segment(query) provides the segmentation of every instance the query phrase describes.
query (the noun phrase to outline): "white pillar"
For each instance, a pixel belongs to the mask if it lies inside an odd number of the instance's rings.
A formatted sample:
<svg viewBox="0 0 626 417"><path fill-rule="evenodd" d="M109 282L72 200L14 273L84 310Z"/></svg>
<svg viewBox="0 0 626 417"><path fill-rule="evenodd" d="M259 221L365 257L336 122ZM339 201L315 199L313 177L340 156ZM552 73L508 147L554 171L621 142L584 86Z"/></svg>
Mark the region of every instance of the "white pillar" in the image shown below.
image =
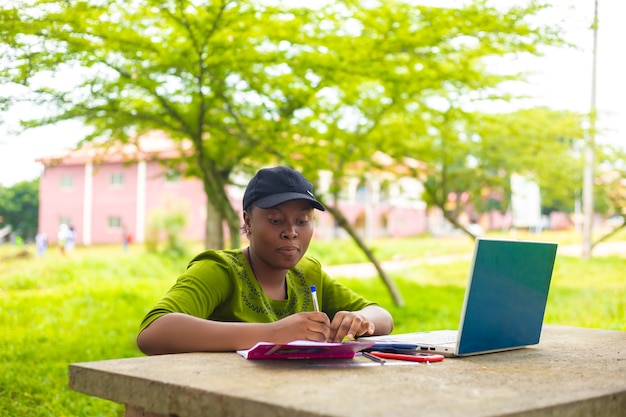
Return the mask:
<svg viewBox="0 0 626 417"><path fill-rule="evenodd" d="M364 203L365 205L365 237L370 240L375 238L377 234L375 225L378 223L374 217L374 206L379 202L380 184L379 180L371 177L371 175L366 175L366 198Z"/></svg>
<svg viewBox="0 0 626 417"><path fill-rule="evenodd" d="M85 245L91 245L92 240L93 194L93 166L92 162L88 162L85 164L84 175L84 187L83 206L82 243Z"/></svg>
<svg viewBox="0 0 626 417"><path fill-rule="evenodd" d="M346 188L346 201L352 203L356 203L357 201L357 195L358 187L361 179L354 177L350 178L348 178Z"/></svg>
<svg viewBox="0 0 626 417"><path fill-rule="evenodd" d="M135 235L137 243L143 243L145 239L146 211L146 192L147 170L146 162L142 160L138 162L137 169L137 196L136 219L136 228Z"/></svg>

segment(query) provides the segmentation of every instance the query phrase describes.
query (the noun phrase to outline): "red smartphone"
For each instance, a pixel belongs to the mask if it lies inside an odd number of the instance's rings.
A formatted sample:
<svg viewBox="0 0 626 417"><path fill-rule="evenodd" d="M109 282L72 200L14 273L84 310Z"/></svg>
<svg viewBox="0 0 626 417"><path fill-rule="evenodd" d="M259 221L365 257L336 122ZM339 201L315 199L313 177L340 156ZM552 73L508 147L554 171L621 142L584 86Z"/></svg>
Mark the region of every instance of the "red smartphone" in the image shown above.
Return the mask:
<svg viewBox="0 0 626 417"><path fill-rule="evenodd" d="M418 352L412 354L410 353L392 353L375 351L371 351L370 354L377 357L387 359L392 359L408 361L423 362L436 362L441 361L445 358L443 355L439 354L422 353Z"/></svg>

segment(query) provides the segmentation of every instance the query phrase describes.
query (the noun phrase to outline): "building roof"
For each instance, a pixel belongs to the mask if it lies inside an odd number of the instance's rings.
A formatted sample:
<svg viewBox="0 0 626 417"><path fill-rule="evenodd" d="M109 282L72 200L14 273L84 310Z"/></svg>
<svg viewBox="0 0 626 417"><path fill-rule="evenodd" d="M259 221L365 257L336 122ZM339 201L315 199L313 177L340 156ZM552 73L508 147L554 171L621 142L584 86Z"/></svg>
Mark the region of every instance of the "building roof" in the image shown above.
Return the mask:
<svg viewBox="0 0 626 417"><path fill-rule="evenodd" d="M41 157L35 160L45 166L58 165L82 165L89 162L96 163L135 162L141 160L175 159L185 154L189 155L194 151L190 140L174 141L166 132L154 130L133 138L126 142L115 140L109 140L102 143L90 142L76 149L58 154Z"/></svg>

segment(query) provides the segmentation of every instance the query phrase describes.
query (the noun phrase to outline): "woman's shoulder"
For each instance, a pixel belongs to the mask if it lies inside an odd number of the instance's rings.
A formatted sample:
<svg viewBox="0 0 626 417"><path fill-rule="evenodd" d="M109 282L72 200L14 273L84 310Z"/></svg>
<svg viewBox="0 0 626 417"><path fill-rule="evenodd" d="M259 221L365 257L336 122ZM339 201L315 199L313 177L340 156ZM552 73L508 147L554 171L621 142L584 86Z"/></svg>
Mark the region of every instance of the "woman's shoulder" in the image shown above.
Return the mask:
<svg viewBox="0 0 626 417"><path fill-rule="evenodd" d="M316 271L322 272L323 269L321 264L320 261L315 258L308 256L305 255L300 261L297 265L297 267L300 267L303 271L307 272L311 272Z"/></svg>
<svg viewBox="0 0 626 417"><path fill-rule="evenodd" d="M198 254L189 262L188 267L210 264L217 265L230 268L235 267L241 267L244 259L241 250L237 249L238 250L207 250Z"/></svg>

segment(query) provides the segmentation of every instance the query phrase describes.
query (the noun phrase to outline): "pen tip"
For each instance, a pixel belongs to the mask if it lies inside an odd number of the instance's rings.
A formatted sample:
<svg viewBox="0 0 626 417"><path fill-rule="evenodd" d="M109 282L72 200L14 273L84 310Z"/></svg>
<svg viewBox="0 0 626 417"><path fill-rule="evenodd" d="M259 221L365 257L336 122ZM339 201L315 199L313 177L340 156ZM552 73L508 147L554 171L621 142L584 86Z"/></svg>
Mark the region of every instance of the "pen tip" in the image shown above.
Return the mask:
<svg viewBox="0 0 626 417"><path fill-rule="evenodd" d="M315 285L311 285L310 289L311 289L312 292L315 292L316 291L316 287Z"/></svg>

